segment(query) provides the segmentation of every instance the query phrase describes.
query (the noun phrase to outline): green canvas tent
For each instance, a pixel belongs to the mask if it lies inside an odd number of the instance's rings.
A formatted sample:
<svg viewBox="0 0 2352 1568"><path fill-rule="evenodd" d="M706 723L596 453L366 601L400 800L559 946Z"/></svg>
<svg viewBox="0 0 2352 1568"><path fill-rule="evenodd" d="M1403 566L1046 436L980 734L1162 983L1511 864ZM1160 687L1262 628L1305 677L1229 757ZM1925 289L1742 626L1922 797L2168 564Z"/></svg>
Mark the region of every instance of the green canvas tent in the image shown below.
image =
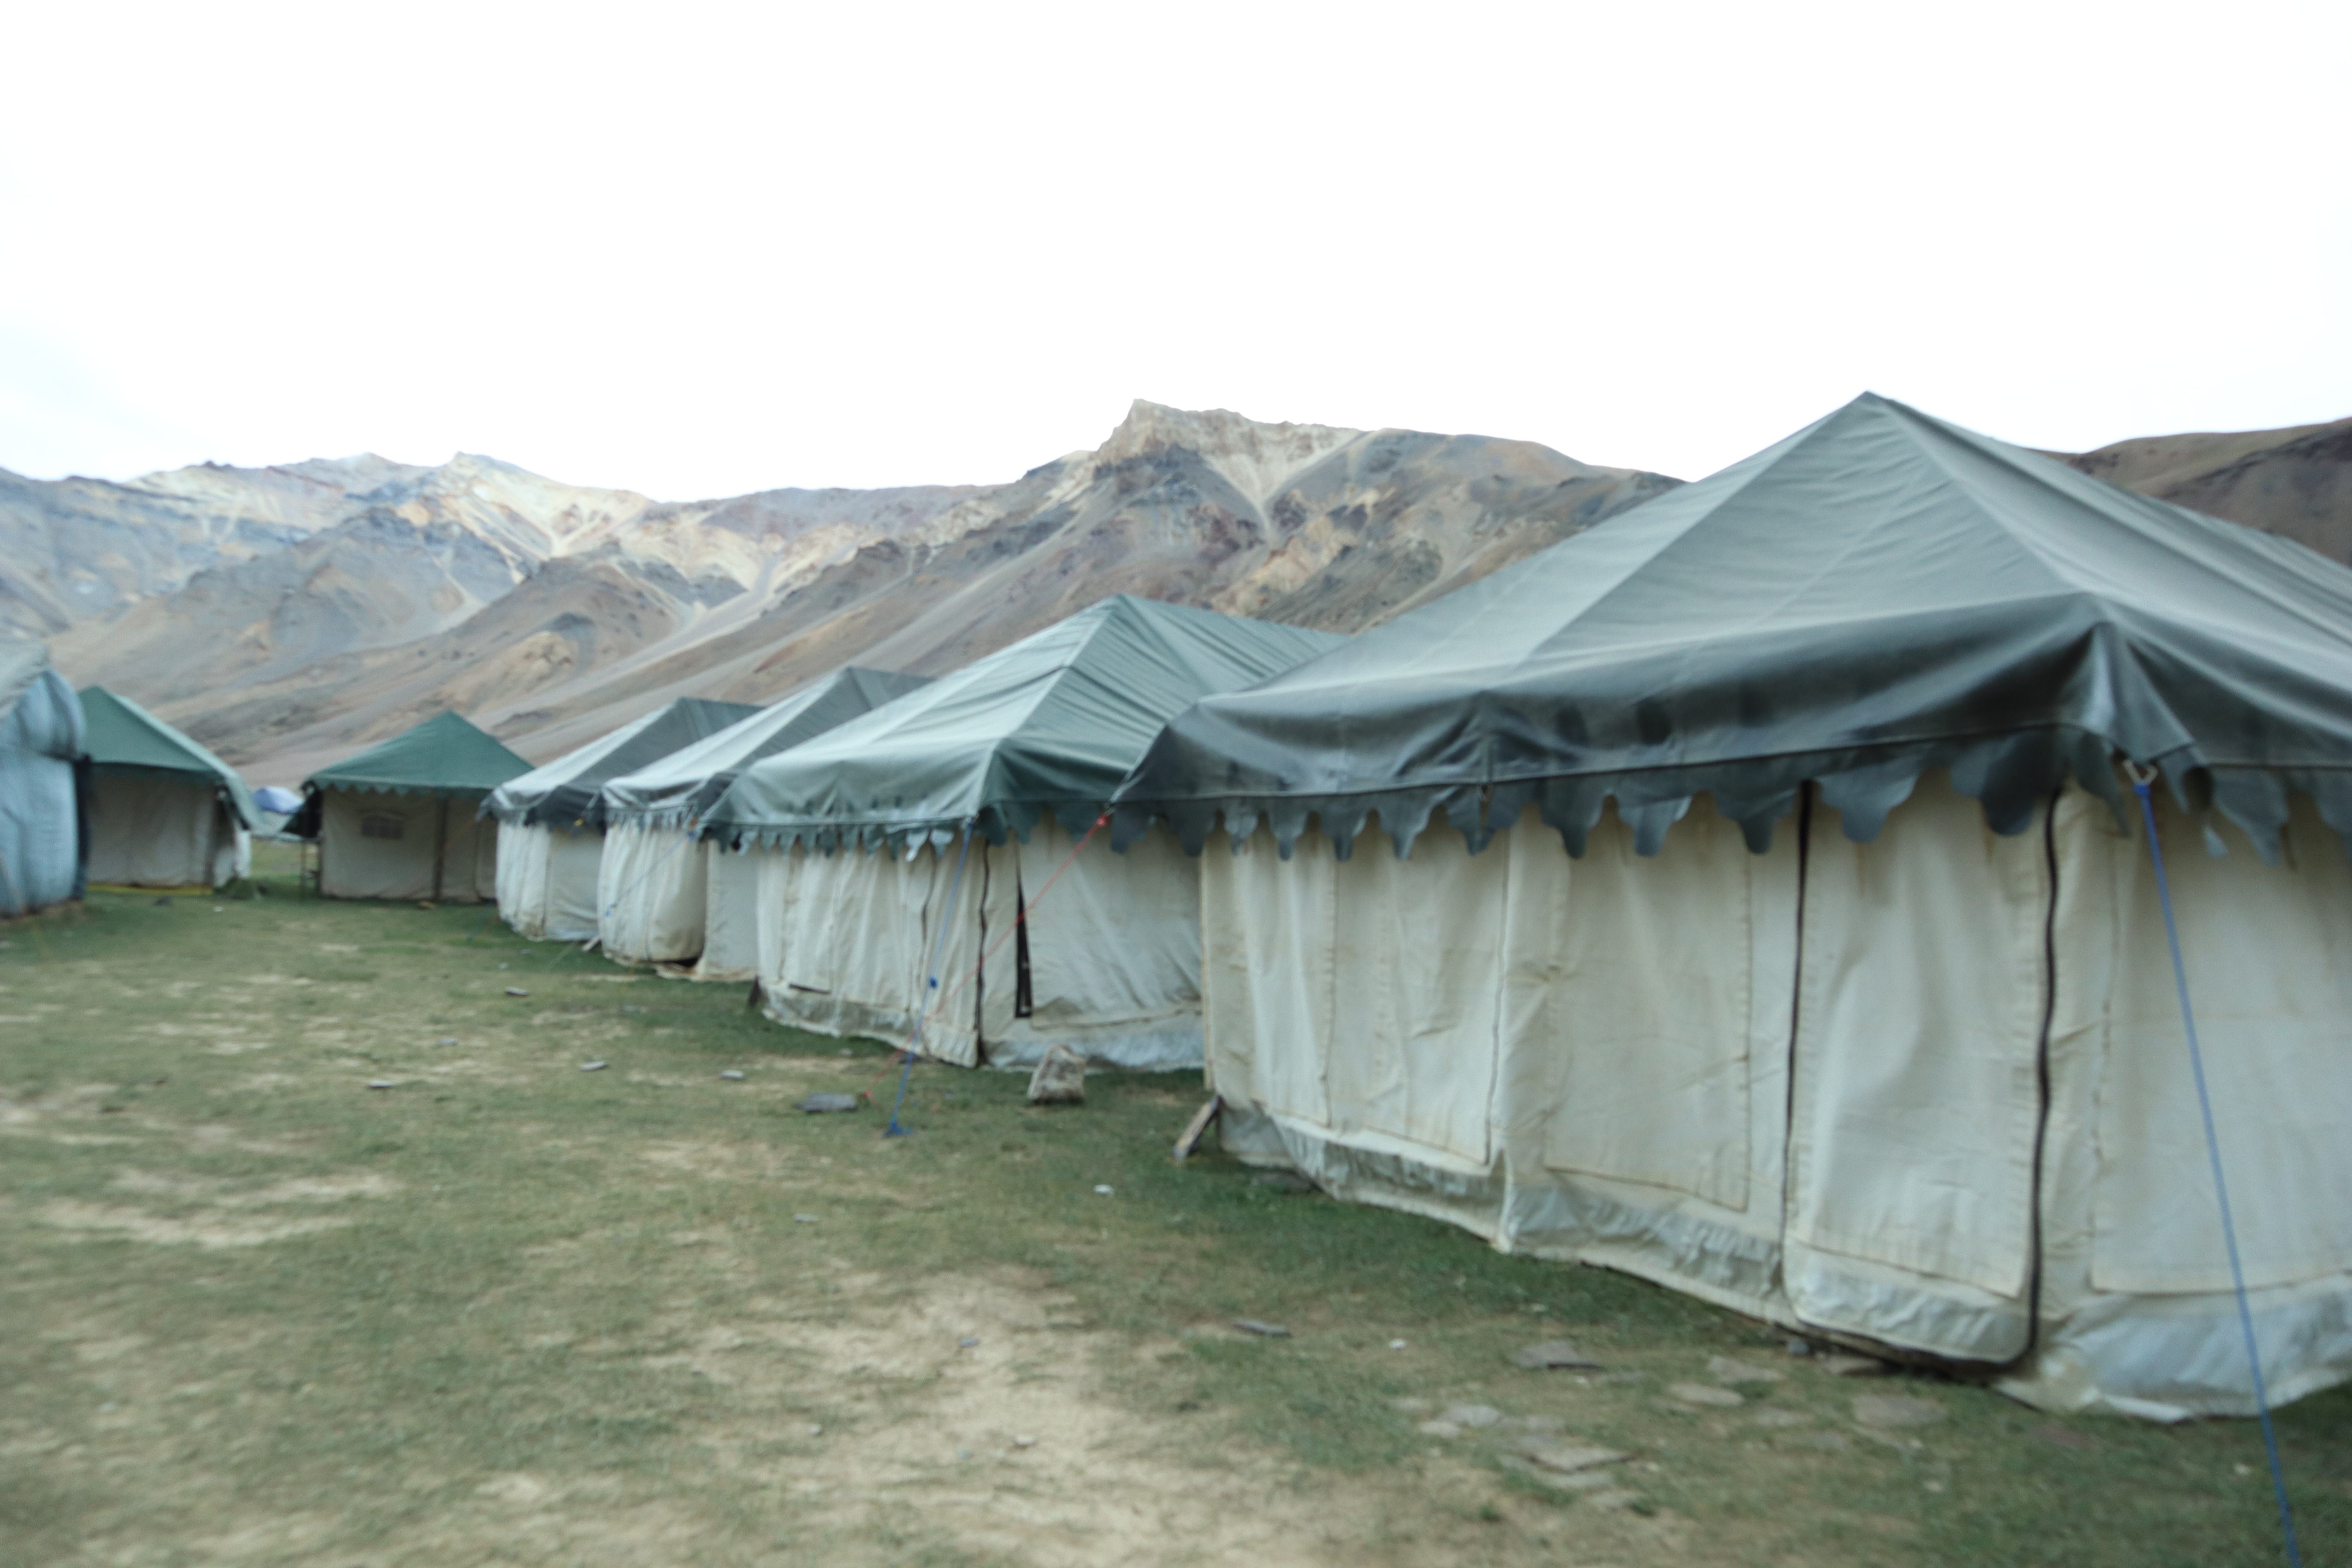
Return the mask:
<svg viewBox="0 0 2352 1568"><path fill-rule="evenodd" d="M445 710L414 728L313 775L305 782L306 802L295 829L319 843L319 887L325 897L446 900L478 902L490 896L495 883L497 833L495 822L476 820L479 801L499 785L530 770L529 763L454 712Z"/></svg>
<svg viewBox="0 0 2352 1568"><path fill-rule="evenodd" d="M99 884L167 887L216 887L249 870L251 835L260 817L243 779L209 750L128 699L94 685L80 691L92 776L89 805L89 879Z"/></svg>
<svg viewBox="0 0 2352 1568"><path fill-rule="evenodd" d="M697 979L741 980L756 975L756 874L752 860L716 841L697 838L700 817L746 766L792 748L928 683L931 678L845 667L807 684L717 733L603 785L599 801L607 828L597 893L601 945L608 956L630 961L696 961L691 974Z"/></svg>
<svg viewBox="0 0 2352 1568"><path fill-rule="evenodd" d="M73 689L50 665L45 644L0 636L0 916L17 916L80 896L83 882L76 768L84 748L82 710Z"/></svg>
<svg viewBox="0 0 2352 1568"><path fill-rule="evenodd" d="M501 786L484 800L481 813L499 821L498 899L501 918L519 932L535 940L584 941L598 936L599 885L605 836L602 788L605 783L709 737L759 710L750 704L680 698Z"/></svg>
<svg viewBox="0 0 2352 1568"><path fill-rule="evenodd" d="M1204 694L1255 684L1339 643L1339 637L1120 595L1099 604L803 744L747 767L705 817L705 831L760 854L761 977L772 1016L822 1032L905 1037L922 1009L934 951L944 986L973 972L924 1026L923 1050L951 1061L1020 1064L1063 1042L1104 1061L1156 1068L1199 1061L1198 882L1171 842L1155 837L1116 857L1088 828L1167 717ZM1053 900L1015 925L1026 896L1057 875Z"/></svg>
<svg viewBox="0 0 2352 1568"><path fill-rule="evenodd" d="M1969 1363L2036 1404L2168 1415L2252 1405L2147 845L2117 801L2119 760L2162 771L2161 837L2213 1074L2214 1104L2273 1395L2290 1399L2352 1372L2352 573L2293 544L2137 496L1887 400L1867 395L1749 459L1620 515L1251 691L1207 699L1171 724L1121 792L1121 831L1168 819L1202 855L1208 1057L1231 1147L1304 1169L1338 1194L1444 1217L1510 1248L1627 1268L1789 1327Z"/></svg>

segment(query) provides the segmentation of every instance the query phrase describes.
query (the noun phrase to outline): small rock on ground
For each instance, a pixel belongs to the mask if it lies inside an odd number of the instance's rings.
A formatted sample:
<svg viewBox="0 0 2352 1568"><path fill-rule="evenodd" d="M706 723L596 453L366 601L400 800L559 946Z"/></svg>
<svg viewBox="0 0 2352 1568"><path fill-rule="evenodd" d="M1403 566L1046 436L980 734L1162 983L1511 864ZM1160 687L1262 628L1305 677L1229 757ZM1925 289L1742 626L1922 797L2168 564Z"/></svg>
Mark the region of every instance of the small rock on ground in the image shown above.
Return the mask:
<svg viewBox="0 0 2352 1568"><path fill-rule="evenodd" d="M609 1064L602 1060L581 1064L580 1071L588 1072L604 1070Z"/></svg>
<svg viewBox="0 0 2352 1568"><path fill-rule="evenodd" d="M1286 1326L1249 1319L1234 1320L1233 1327L1244 1332L1255 1336L1271 1338L1289 1338L1290 1332Z"/></svg>
<svg viewBox="0 0 2352 1568"><path fill-rule="evenodd" d="M1948 1414L1940 1405L1929 1400L1908 1395L1858 1395L1851 1402L1854 1419L1864 1426L1886 1428L1923 1426L1941 1422Z"/></svg>
<svg viewBox="0 0 2352 1568"><path fill-rule="evenodd" d="M1491 1406L1475 1404L1456 1404L1441 1412L1437 1419L1466 1428L1483 1428L1494 1426L1504 1419L1503 1412Z"/></svg>
<svg viewBox="0 0 2352 1568"><path fill-rule="evenodd" d="M526 989L519 987L509 987L504 991L509 997L526 997L530 994Z"/></svg>
<svg viewBox="0 0 2352 1568"><path fill-rule="evenodd" d="M1623 1463L1631 1457L1625 1452L1597 1447L1554 1443L1541 1446L1529 1445L1521 1450L1527 1458L1537 1465L1557 1473L1570 1474Z"/></svg>
<svg viewBox="0 0 2352 1568"><path fill-rule="evenodd" d="M1597 1369L1602 1364L1585 1355L1566 1341L1550 1341L1529 1345L1513 1352L1510 1359L1515 1365L1528 1369Z"/></svg>
<svg viewBox="0 0 2352 1568"><path fill-rule="evenodd" d="M742 1071L734 1069L721 1070L719 1076L720 1079L730 1081L742 1081L746 1076Z"/></svg>
<svg viewBox="0 0 2352 1568"><path fill-rule="evenodd" d="M1066 1046L1057 1044L1048 1048L1033 1073L1027 1092L1028 1104L1083 1103L1085 1097L1085 1058Z"/></svg>
<svg viewBox="0 0 2352 1568"><path fill-rule="evenodd" d="M1684 1382L1671 1384L1668 1392L1675 1401L1689 1405L1719 1408L1736 1407L1745 1403L1743 1396L1729 1390L1710 1384Z"/></svg>
<svg viewBox="0 0 2352 1568"><path fill-rule="evenodd" d="M438 1039L436 1045L443 1047L454 1047L459 1044L458 1037L446 1037Z"/></svg>
<svg viewBox="0 0 2352 1568"><path fill-rule="evenodd" d="M366 1083L366 1089L376 1090L386 1090L394 1089L397 1085L392 1080L371 1080Z"/></svg>
<svg viewBox="0 0 2352 1568"><path fill-rule="evenodd" d="M1785 1381L1784 1374L1777 1371L1722 1356L1710 1357L1707 1365L1708 1373L1720 1383L1727 1384L1775 1384Z"/></svg>
<svg viewBox="0 0 2352 1568"><path fill-rule="evenodd" d="M859 1102L855 1095L835 1093L813 1093L801 1101L799 1107L803 1112L813 1114L851 1112L856 1110Z"/></svg>

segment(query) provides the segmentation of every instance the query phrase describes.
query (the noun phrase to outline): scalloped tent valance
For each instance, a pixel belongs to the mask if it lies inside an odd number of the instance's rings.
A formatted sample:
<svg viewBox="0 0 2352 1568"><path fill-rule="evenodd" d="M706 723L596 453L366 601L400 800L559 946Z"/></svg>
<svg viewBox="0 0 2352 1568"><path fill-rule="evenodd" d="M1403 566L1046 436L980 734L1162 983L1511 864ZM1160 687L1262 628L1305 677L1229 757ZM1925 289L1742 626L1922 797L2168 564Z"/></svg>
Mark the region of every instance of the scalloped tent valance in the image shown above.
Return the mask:
<svg viewBox="0 0 2352 1568"><path fill-rule="evenodd" d="M755 843L877 847L972 825L992 844L1028 836L1044 812L1076 835L1104 810L1114 790L1171 716L1205 695L1255 684L1343 641L1339 636L1121 595L1102 602L804 743L747 767L708 814L704 832Z"/></svg>
<svg viewBox="0 0 2352 1568"><path fill-rule="evenodd" d="M1868 841L1927 769L1946 769L2000 833L2020 832L2068 774L2114 802L2117 756L2160 769L2186 805L2218 807L2273 857L2290 789L2305 792L2352 848L2352 572L2293 543L2132 493L1871 394L1827 417L1715 476L1662 496L1249 690L1205 698L1171 722L1117 795L1115 846L1163 818L1195 853L1221 817L1241 837L1266 819L1285 855L1313 817L1345 853L1375 814L1402 856L1437 811L1479 848L1532 801L1574 855L1612 797L1647 855L1703 791L1760 852L1805 782L1815 783L1854 839Z"/></svg>

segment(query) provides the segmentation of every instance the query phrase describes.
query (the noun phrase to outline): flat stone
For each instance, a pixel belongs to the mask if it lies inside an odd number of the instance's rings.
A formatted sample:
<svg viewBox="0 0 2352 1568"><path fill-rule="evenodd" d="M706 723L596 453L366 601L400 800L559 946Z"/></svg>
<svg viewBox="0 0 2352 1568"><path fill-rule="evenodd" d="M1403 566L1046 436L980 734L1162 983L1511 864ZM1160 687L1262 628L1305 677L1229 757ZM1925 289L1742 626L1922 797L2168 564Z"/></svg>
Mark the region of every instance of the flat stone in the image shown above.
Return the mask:
<svg viewBox="0 0 2352 1568"><path fill-rule="evenodd" d="M1809 1341L1796 1337L1790 1337L1784 1342L1784 1349L1790 1356L1802 1358L1811 1357L1815 1354L1815 1348Z"/></svg>
<svg viewBox="0 0 2352 1568"><path fill-rule="evenodd" d="M741 1081L746 1078L744 1072L735 1069L723 1070L718 1075L720 1079L730 1081Z"/></svg>
<svg viewBox="0 0 2352 1568"><path fill-rule="evenodd" d="M1291 1335L1286 1326L1249 1319L1234 1320L1233 1327L1245 1333L1258 1337L1276 1338L1286 1338Z"/></svg>
<svg viewBox="0 0 2352 1568"><path fill-rule="evenodd" d="M1893 1371L1891 1364L1876 1358L1843 1352L1832 1352L1816 1357L1816 1364L1832 1375L1853 1377L1871 1377L1886 1375Z"/></svg>
<svg viewBox="0 0 2352 1568"><path fill-rule="evenodd" d="M1034 1447L1038 1440L1033 1436L1021 1435L1013 1437L1013 1444L1015 1448L1025 1449Z"/></svg>
<svg viewBox="0 0 2352 1568"><path fill-rule="evenodd" d="M1720 1383L1727 1384L1774 1384L1785 1381L1785 1374L1778 1371L1723 1356L1710 1357L1707 1365L1708 1373Z"/></svg>
<svg viewBox="0 0 2352 1568"><path fill-rule="evenodd" d="M1536 1465L1558 1473L1567 1474L1585 1471L1623 1463L1631 1457L1625 1452L1597 1447L1557 1443L1522 1447L1521 1452Z"/></svg>
<svg viewBox="0 0 2352 1568"><path fill-rule="evenodd" d="M438 1039L436 1045L443 1047L457 1047L459 1043L458 1037L446 1037Z"/></svg>
<svg viewBox="0 0 2352 1568"><path fill-rule="evenodd" d="M388 1090L396 1087L396 1083L393 1080L369 1080L365 1086L368 1089L378 1090Z"/></svg>
<svg viewBox="0 0 2352 1568"><path fill-rule="evenodd" d="M1668 1392L1676 1402L1688 1405L1718 1408L1736 1407L1746 1403L1743 1396L1727 1389L1710 1384L1684 1382L1670 1385Z"/></svg>
<svg viewBox="0 0 2352 1568"><path fill-rule="evenodd" d="M519 987L505 987L505 994L510 997L526 997L530 994L526 989Z"/></svg>
<svg viewBox="0 0 2352 1568"><path fill-rule="evenodd" d="M600 1060L582 1064L580 1069L584 1072L591 1072L604 1070L608 1067L609 1063Z"/></svg>
<svg viewBox="0 0 2352 1568"><path fill-rule="evenodd" d="M1580 1352L1573 1344L1564 1341L1549 1341L1527 1346L1512 1353L1510 1359L1515 1365L1528 1369L1599 1369L1601 1364Z"/></svg>
<svg viewBox="0 0 2352 1568"><path fill-rule="evenodd" d="M856 1095L821 1092L811 1094L799 1103L799 1109L806 1113L814 1114L854 1112L859 1108Z"/></svg>
<svg viewBox="0 0 2352 1568"><path fill-rule="evenodd" d="M1614 1479L1606 1469L1591 1469L1569 1473L1559 1473L1538 1466L1527 1459L1515 1455L1504 1455L1498 1462L1505 1468L1556 1490L1572 1493L1584 1493L1614 1486Z"/></svg>
<svg viewBox="0 0 2352 1568"><path fill-rule="evenodd" d="M1440 1412L1438 1419L1465 1428L1485 1428L1494 1426L1504 1420L1503 1413L1492 1406L1475 1404L1456 1404Z"/></svg>
<svg viewBox="0 0 2352 1568"><path fill-rule="evenodd" d="M819 1223L819 1216L809 1214L794 1214L793 1218L797 1224L814 1224Z"/></svg>
<svg viewBox="0 0 2352 1568"><path fill-rule="evenodd" d="M959 1340L959 1349L970 1349L977 1347L982 1342L977 1336L964 1336Z"/></svg>
<svg viewBox="0 0 2352 1568"><path fill-rule="evenodd" d="M1947 1412L1938 1403L1908 1395L1858 1395L1851 1402L1854 1419L1864 1426L1885 1428L1917 1427L1937 1424L1945 1419Z"/></svg>
<svg viewBox="0 0 2352 1568"><path fill-rule="evenodd" d="M1085 1098L1085 1058L1066 1045L1050 1046L1033 1073L1026 1097L1029 1104L1082 1104Z"/></svg>
<svg viewBox="0 0 2352 1568"><path fill-rule="evenodd" d="M1434 1419L1419 1423L1415 1429L1423 1435L1448 1439L1461 1436L1463 1429L1454 1423Z"/></svg>

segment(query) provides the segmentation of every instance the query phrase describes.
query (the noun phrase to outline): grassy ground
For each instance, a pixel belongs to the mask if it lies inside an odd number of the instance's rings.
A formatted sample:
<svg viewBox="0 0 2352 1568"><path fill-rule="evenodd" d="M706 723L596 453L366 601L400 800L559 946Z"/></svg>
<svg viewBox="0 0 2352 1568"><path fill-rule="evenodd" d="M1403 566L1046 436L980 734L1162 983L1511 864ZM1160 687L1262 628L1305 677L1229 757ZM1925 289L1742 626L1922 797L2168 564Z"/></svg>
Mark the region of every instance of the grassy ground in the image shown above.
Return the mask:
<svg viewBox="0 0 2352 1568"><path fill-rule="evenodd" d="M6 1564L1543 1563L2261 1564L2281 1560L2252 1425L2054 1421L1970 1386L1832 1378L1759 1326L1617 1275L1500 1257L1447 1227L1272 1186L1212 1152L1179 1169L1165 1150L1201 1096L1192 1083L1098 1076L1083 1110L1029 1110L1016 1078L918 1068L903 1141L878 1138L882 1115L803 1116L809 1091L894 1087L883 1049L783 1032L745 1010L742 991L632 976L591 955L520 942L477 910L299 903L281 882L256 900L97 896L86 913L0 930L0 1558ZM2352 1394L2338 1390L2281 1416L2309 1563L2352 1562ZM1512 1457L1548 1430L1633 1453L1598 1493L1554 1489ZM1892 1392L1933 1401L1942 1420L1889 1433L1856 1424L1852 1400ZM1557 1336L1574 1340L1606 1373L1518 1371L1507 1352ZM1717 1356L1769 1369L1733 1405L1689 1407L1675 1384L1723 1385ZM1419 1426L1462 1402L1490 1405L1507 1419L1445 1437ZM1238 1316L1286 1324L1287 1339L1236 1333Z"/></svg>

